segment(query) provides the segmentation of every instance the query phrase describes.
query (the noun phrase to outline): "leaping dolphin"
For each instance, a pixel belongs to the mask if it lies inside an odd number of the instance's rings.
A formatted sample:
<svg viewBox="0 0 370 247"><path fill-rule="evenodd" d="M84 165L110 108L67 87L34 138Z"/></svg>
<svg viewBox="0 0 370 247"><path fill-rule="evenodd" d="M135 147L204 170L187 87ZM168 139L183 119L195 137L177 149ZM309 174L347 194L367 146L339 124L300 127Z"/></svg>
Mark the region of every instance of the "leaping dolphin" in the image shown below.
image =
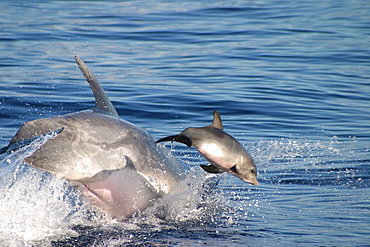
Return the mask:
<svg viewBox="0 0 370 247"><path fill-rule="evenodd" d="M218 173L227 172L237 177L246 182L254 185L258 185L257 174L257 169L251 156L243 146L235 138L223 131L223 127L220 115L217 111L214 111L214 118L212 124L209 126L197 128L190 127L186 129L178 135L170 136L161 139L155 142L176 141L185 144L189 147L194 146L204 158L208 160L211 164L210 166L202 165L201 166L204 170L210 173Z"/></svg>
<svg viewBox="0 0 370 247"><path fill-rule="evenodd" d="M181 180L182 170L176 160L167 149L157 146L153 137L145 131L130 122L120 119L114 107L104 91L94 76L82 60L76 56L75 60L90 86L95 96L95 107L91 110L86 110L61 116L30 121L25 123L11 140L8 146L0 150L0 152L11 152L31 142L39 136L46 135L52 133L56 134L55 138L49 140L30 156L24 159L24 163L28 164L37 168L60 176L78 185L93 205L101 209L113 217L130 217L137 212L141 211L152 204L154 200L169 192L173 186Z"/></svg>

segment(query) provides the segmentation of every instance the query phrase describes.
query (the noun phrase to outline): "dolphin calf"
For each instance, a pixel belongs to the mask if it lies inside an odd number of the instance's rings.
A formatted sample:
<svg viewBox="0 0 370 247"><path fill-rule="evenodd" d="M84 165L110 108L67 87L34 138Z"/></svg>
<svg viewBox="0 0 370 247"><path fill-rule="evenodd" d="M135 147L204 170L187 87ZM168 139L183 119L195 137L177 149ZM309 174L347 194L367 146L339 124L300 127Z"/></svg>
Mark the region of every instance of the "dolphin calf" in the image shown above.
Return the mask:
<svg viewBox="0 0 370 247"><path fill-rule="evenodd" d="M210 166L202 165L201 166L204 170L210 173L218 173L227 172L237 177L246 182L254 185L258 185L257 174L257 169L251 156L243 146L235 138L223 131L223 127L220 115L217 111L214 111L214 118L211 125L205 127L195 128L191 127L186 129L178 135L170 136L161 139L155 142L176 141L185 144L189 147L194 146L204 158L208 160L211 164Z"/></svg>
<svg viewBox="0 0 370 247"><path fill-rule="evenodd" d="M7 147L3 148L0 152L11 152L28 144L37 137L53 133L55 137L50 139L31 155L24 159L24 163L64 178L71 181L73 185L77 185L94 206L98 207L112 217L120 218L130 217L134 214L143 210L149 206L158 198L169 192L173 186L181 180L182 170L176 160L167 149L156 145L153 137L145 131L130 122L120 119L117 112L101 86L83 61L76 56L76 61L92 90L95 97L95 107L90 110L81 111L61 116L35 120L24 123L12 139Z"/></svg>

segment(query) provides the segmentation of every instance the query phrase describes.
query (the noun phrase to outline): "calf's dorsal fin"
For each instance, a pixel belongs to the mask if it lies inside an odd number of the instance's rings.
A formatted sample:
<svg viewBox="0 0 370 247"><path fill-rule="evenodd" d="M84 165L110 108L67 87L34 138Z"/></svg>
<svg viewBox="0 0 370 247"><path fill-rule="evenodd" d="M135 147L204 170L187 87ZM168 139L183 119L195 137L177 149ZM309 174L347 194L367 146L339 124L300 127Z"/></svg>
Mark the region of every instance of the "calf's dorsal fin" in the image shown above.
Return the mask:
<svg viewBox="0 0 370 247"><path fill-rule="evenodd" d="M95 104L94 110L95 110L112 115L117 116L118 116L118 114L116 110L106 94L101 86L95 77L86 65L79 57L75 56L75 59L80 69L90 86L94 94L95 100Z"/></svg>
<svg viewBox="0 0 370 247"><path fill-rule="evenodd" d="M214 118L212 124L209 126L223 130L223 127L221 118L219 113L217 112L219 111L214 111Z"/></svg>

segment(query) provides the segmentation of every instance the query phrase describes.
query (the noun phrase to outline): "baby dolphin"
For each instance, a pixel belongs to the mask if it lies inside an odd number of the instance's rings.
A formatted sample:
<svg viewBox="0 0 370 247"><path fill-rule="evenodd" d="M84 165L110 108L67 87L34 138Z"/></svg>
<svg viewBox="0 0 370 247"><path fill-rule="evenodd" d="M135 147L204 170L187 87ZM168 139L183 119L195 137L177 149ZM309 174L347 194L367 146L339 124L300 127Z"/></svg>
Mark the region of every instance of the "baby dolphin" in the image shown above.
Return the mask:
<svg viewBox="0 0 370 247"><path fill-rule="evenodd" d="M197 128L191 127L186 129L178 135L171 136L160 139L156 143L168 141L174 141L186 144L189 147L194 146L204 158L208 160L211 164L210 166L201 165L202 169L210 173L218 173L227 172L237 177L246 182L254 185L258 185L258 181L256 177L257 173L257 169L251 156L243 146L235 138L223 131L223 127L220 115L217 111L214 111L214 116L213 123L209 126Z"/></svg>

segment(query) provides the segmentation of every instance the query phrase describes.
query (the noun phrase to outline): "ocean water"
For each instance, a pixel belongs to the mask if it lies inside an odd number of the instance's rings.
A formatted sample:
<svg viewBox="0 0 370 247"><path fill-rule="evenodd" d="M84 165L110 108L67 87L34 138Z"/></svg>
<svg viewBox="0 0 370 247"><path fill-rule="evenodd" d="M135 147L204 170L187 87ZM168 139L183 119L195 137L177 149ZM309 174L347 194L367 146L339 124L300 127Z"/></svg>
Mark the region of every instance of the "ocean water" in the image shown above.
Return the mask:
<svg viewBox="0 0 370 247"><path fill-rule="evenodd" d="M208 164L193 148L189 149L182 145L167 145L181 162L188 173L179 193L162 199L141 215L124 222L108 219L92 211L68 182L23 164L20 160L38 146L32 146L15 155L0 156L0 246L370 246L370 5L367 0L279 1L159 1L0 1L0 147L6 146L21 124L30 120L60 115L93 107L94 99L90 89L74 62L75 54L83 59L104 87L121 117L138 125L157 138L176 134L189 126L198 127L211 124L213 110L220 111L225 130L239 140L249 151L257 163L259 186L253 186L229 175L212 176L204 173L198 164ZM205 181L218 179L219 183L206 198L199 195Z"/></svg>

